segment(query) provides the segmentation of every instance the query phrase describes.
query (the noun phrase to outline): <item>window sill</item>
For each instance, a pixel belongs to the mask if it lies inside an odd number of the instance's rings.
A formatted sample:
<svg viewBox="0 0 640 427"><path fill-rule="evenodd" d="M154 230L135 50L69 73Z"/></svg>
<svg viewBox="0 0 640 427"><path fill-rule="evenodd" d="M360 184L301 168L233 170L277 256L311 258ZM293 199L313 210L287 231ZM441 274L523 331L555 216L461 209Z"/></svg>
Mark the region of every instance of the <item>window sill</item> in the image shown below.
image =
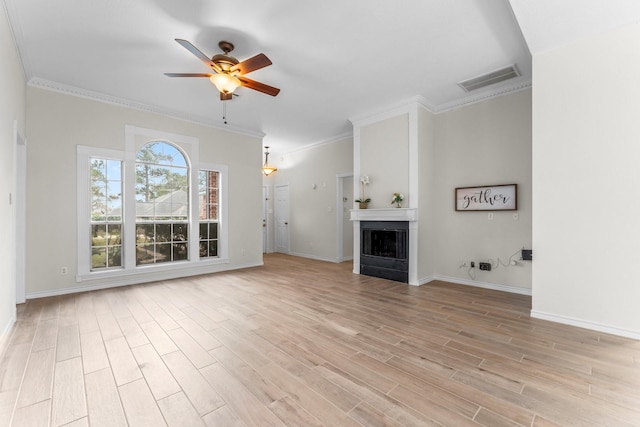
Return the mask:
<svg viewBox="0 0 640 427"><path fill-rule="evenodd" d="M159 280L173 278L184 277L216 271L211 269L212 266L229 263L229 258L214 258L195 261L176 262L169 264L158 264L141 266L130 269L118 269L92 272L76 275L76 282L81 283L101 282L108 279L121 279L115 281L124 284L141 283L147 281Z"/></svg>

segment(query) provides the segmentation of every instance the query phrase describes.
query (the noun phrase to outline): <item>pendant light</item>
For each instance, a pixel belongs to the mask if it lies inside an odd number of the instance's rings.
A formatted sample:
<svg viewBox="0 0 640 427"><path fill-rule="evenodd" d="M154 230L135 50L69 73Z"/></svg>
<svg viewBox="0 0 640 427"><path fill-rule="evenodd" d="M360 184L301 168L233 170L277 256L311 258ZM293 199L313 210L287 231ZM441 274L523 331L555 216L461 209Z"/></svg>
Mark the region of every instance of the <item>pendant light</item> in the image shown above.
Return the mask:
<svg viewBox="0 0 640 427"><path fill-rule="evenodd" d="M262 169L265 176L269 176L272 173L277 171L277 167L269 166L268 163L268 157L269 153L268 151L269 147L265 145L265 160L264 165Z"/></svg>

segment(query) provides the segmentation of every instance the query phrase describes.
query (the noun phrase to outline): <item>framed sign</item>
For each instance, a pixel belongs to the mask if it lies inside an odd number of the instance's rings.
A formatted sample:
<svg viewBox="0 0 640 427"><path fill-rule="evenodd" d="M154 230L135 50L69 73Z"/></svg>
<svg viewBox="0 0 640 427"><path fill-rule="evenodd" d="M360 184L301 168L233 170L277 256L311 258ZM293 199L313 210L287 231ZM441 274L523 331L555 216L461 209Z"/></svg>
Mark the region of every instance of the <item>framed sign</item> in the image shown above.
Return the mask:
<svg viewBox="0 0 640 427"><path fill-rule="evenodd" d="M517 184L509 184L507 185L481 186L475 187L463 187L455 189L455 211L484 211L507 210L517 210Z"/></svg>

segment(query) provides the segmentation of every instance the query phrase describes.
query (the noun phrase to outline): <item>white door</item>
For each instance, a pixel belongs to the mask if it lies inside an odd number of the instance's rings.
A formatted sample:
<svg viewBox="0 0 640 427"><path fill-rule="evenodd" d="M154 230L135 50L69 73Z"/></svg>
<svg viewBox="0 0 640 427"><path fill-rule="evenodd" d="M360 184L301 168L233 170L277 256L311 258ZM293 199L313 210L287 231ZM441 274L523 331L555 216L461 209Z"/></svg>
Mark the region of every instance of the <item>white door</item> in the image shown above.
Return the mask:
<svg viewBox="0 0 640 427"><path fill-rule="evenodd" d="M263 220L262 218L263 224L263 254L268 252L268 205L269 186L263 186Z"/></svg>
<svg viewBox="0 0 640 427"><path fill-rule="evenodd" d="M290 250L289 245L289 185L282 185L280 186L276 186L275 193L275 208L276 238L276 244L275 251L282 253L289 253Z"/></svg>
<svg viewBox="0 0 640 427"><path fill-rule="evenodd" d="M353 184L353 176L352 176L342 178L342 242L343 248L341 261L351 259L353 258L353 249L354 251L353 242L353 223L350 219L350 210L354 208Z"/></svg>

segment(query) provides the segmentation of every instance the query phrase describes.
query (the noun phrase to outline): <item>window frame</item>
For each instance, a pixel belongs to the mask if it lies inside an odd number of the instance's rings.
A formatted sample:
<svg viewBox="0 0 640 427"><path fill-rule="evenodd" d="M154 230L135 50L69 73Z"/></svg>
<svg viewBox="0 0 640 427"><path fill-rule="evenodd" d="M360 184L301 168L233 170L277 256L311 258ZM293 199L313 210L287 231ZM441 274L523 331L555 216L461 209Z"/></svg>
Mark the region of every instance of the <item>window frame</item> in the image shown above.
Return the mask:
<svg viewBox="0 0 640 427"><path fill-rule="evenodd" d="M125 125L125 151L80 145L77 146L77 253L78 265L76 282L99 283L105 279L111 279L110 286L202 274L217 271L216 265L229 263L228 216L228 169L226 165L209 163L199 164L199 142L197 138L127 125ZM155 264L136 265L135 252L136 213L135 208L135 169L137 152L144 144L154 140L165 141L181 149L187 161L189 169L189 208L188 231L189 260ZM123 212L121 237L122 241L122 268L91 271L90 220L90 195L91 191L89 158L93 158L123 161L122 194ZM200 170L214 170L219 172L219 230L218 257L199 258L199 249L198 174Z"/></svg>

